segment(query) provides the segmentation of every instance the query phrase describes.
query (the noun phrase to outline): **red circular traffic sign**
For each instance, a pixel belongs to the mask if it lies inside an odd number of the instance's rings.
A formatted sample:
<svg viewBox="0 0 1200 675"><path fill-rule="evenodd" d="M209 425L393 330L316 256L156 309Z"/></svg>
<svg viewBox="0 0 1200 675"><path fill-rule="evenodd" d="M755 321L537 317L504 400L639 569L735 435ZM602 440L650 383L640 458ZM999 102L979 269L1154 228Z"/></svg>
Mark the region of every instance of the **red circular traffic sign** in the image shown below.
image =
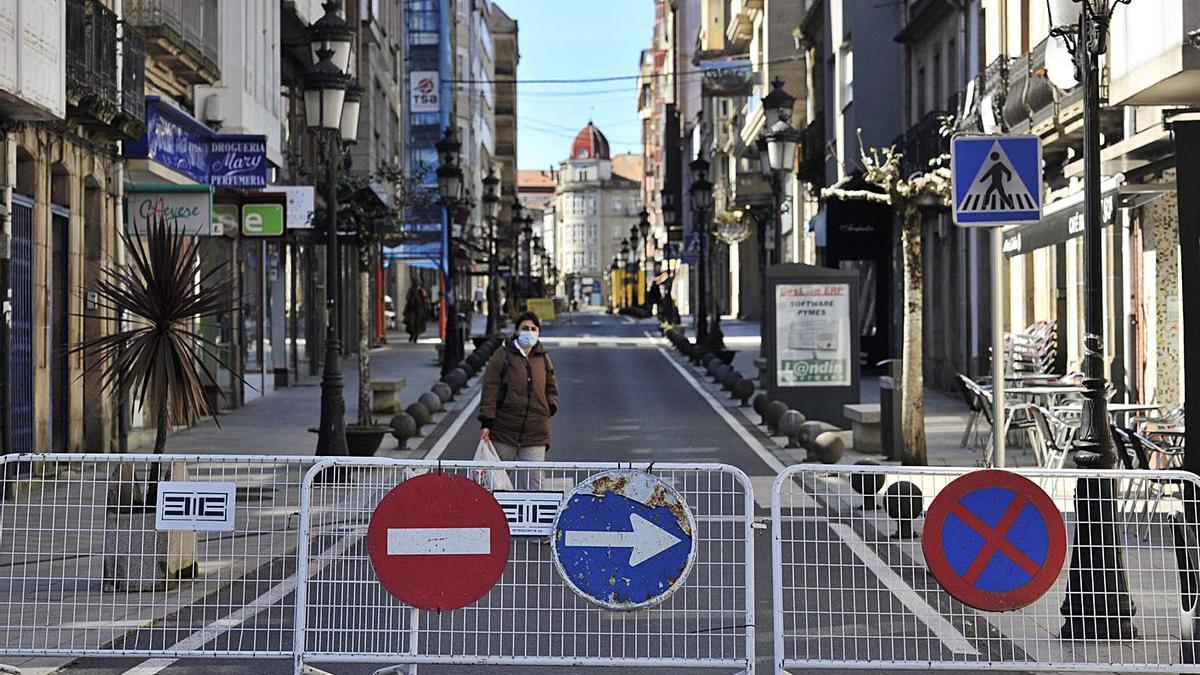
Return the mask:
<svg viewBox="0 0 1200 675"><path fill-rule="evenodd" d="M500 578L508 562L510 543L508 524L501 506L487 490L467 478L451 474L429 473L404 481L386 494L372 514L367 533L367 546L372 565L381 584L394 596L412 607L428 610L453 610L469 605L486 595Z"/></svg>
<svg viewBox="0 0 1200 675"><path fill-rule="evenodd" d="M922 535L924 556L931 573L950 595L967 605L986 611L1009 611L1032 604L1054 585L1063 566L1067 546L1063 518L1052 500L1037 484L1017 474L1001 470L980 470L958 477L940 491L928 509Z"/></svg>

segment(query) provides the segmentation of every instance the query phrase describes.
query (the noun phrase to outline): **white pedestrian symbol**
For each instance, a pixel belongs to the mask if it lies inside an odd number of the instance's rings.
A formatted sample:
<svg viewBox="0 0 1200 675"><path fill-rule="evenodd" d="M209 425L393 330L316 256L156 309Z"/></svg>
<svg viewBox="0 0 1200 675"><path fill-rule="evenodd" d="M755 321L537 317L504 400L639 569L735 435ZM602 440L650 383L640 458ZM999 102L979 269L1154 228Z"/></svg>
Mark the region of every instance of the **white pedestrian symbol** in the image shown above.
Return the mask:
<svg viewBox="0 0 1200 675"><path fill-rule="evenodd" d="M959 205L959 213L967 213L1033 211L1038 209L1038 204L1015 169L999 142L995 142L982 163L977 174Z"/></svg>

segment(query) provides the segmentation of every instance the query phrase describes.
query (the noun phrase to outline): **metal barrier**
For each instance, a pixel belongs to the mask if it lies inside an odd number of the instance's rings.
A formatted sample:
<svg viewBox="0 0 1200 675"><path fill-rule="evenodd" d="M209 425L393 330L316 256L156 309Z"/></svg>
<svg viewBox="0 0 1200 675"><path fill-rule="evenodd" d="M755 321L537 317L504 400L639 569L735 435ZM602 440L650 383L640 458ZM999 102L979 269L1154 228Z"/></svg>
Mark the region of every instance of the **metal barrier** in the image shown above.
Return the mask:
<svg viewBox="0 0 1200 675"><path fill-rule="evenodd" d="M941 490L971 469L802 465L790 467L777 478L772 491L774 626L776 673L792 668L957 669L983 668L1034 671L1200 672L1194 627L1200 581L1200 547L1196 535L1196 475L1156 471L1017 470L1043 489L1064 519L1067 547L1061 574L1045 578L1050 590L1023 608L1002 612L979 611L952 598L933 576L922 542L923 515ZM993 550L1006 550L1005 531L1021 538L1029 525L1003 518L979 525L981 552L969 563L983 570L1020 557L993 556ZM1016 566L987 569L992 575L1023 574ZM1103 573L1122 554L1125 574ZM1120 617L1123 597L1132 602L1132 615ZM1127 594L1119 592L1122 577L1127 583Z"/></svg>
<svg viewBox="0 0 1200 675"><path fill-rule="evenodd" d="M540 472L542 490L566 492L586 477L607 469L632 467L608 463L502 463L336 458L312 466L304 480L299 578L306 580L297 591L297 606L304 608L296 635L297 670L315 662L352 662L484 664L718 667L754 672L754 605L752 521L754 505L749 479L735 467L713 464L652 464L648 470L678 490L692 509L697 526L695 562L685 584L660 605L631 612L606 611L594 606L570 590L556 572L546 538L514 538L504 574L487 595L467 608L441 612L418 611L401 603L379 584L363 540L373 511L390 489L420 474L438 471L479 479L479 469L505 468L518 486Z"/></svg>
<svg viewBox="0 0 1200 675"><path fill-rule="evenodd" d="M291 658L294 639L291 623L294 606L280 602L294 588L301 480L314 458L206 455L123 455L33 454L0 456L0 655L135 655L176 657L229 655ZM166 506L156 527L156 503L160 496Z"/></svg>

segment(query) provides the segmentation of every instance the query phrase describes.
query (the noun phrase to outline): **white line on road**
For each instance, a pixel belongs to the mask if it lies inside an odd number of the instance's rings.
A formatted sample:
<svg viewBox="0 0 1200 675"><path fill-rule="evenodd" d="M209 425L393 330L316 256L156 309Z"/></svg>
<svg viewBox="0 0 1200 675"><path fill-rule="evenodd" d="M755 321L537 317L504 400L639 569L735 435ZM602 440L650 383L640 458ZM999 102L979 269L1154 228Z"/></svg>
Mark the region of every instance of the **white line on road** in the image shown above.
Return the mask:
<svg viewBox="0 0 1200 675"><path fill-rule="evenodd" d="M836 533L850 550L856 555L904 606L920 620L955 654L961 655L980 656L978 652L961 632L940 613L927 603L884 561L866 544L850 526L838 523L829 523L828 527Z"/></svg>
<svg viewBox="0 0 1200 675"><path fill-rule="evenodd" d="M955 654L979 655L968 639L940 613L922 599L894 570L875 554L851 528L842 524L832 523L828 525L897 598L919 619ZM782 463L729 412L727 407L712 396L693 374L683 367L663 348L658 348L659 352L709 404L747 445L757 455L777 474L785 469ZM647 331L646 337L652 340L656 339Z"/></svg>
<svg viewBox="0 0 1200 675"><path fill-rule="evenodd" d="M226 632L267 608L280 602L297 588L297 574L292 574L280 583L229 615L216 620L168 648L167 651L193 651L214 640ZM334 560L339 558L362 538L358 535L344 537L331 547L310 561L310 573L318 573ZM179 660L172 658L154 658L146 661L124 672L123 675L155 675Z"/></svg>
<svg viewBox="0 0 1200 675"><path fill-rule="evenodd" d="M480 391L471 401L468 405L461 410L458 416L425 457L424 459L431 460L438 459L444 452L450 442L457 434L466 421L471 415L472 411L479 405L481 399L482 391Z"/></svg>
<svg viewBox="0 0 1200 675"><path fill-rule="evenodd" d="M387 533L387 555L485 555L491 553L491 529L486 527L465 528L388 528Z"/></svg>

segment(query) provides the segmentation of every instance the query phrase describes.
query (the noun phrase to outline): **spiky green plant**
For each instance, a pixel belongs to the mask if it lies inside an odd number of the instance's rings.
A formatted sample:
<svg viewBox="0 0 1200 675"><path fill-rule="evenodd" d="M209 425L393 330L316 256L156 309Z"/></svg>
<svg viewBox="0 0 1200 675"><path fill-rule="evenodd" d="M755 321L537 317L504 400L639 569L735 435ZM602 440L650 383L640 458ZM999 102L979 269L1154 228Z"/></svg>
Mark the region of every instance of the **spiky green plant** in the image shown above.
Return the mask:
<svg viewBox="0 0 1200 675"><path fill-rule="evenodd" d="M233 280L226 262L199 276L199 238L189 237L177 223L169 224L161 217L146 220L146 232L122 233L128 265L112 264L99 268L89 290L96 295L95 309L83 315L107 324L108 328L101 336L72 345L70 351L90 354L86 370L99 370L101 383L106 390L128 395L130 400L144 407L149 399L157 406L154 454L163 453L167 434L172 424L187 424L202 416L215 415L204 392L205 382L217 381L201 357L207 355L222 367L232 371L218 354L218 345L200 334L198 324L201 319L234 311L238 304L232 295Z"/></svg>

